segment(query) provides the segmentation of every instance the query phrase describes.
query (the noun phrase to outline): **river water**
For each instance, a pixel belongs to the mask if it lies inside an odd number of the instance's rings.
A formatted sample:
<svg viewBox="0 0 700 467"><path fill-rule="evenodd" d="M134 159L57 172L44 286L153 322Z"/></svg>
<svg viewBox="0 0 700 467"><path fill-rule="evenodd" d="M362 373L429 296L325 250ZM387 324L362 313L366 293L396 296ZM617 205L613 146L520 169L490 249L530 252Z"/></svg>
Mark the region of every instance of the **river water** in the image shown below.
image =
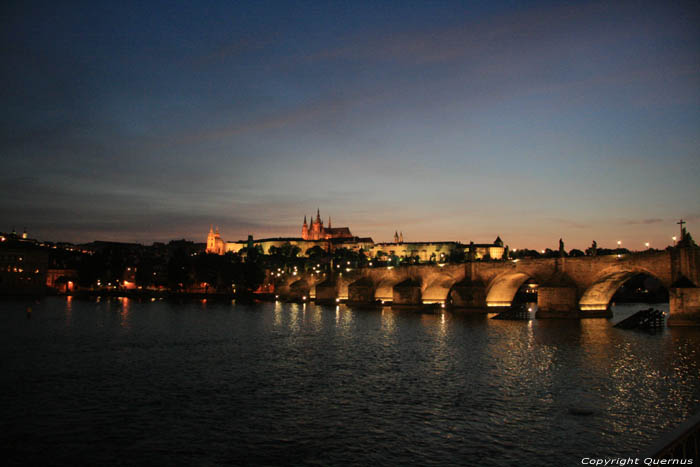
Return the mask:
<svg viewBox="0 0 700 467"><path fill-rule="evenodd" d="M581 457L634 456L662 433L700 409L700 330L672 328L656 334L614 329L612 323L642 306L618 306L613 319L502 321L458 313L422 314L412 312L274 303L249 305L205 302L138 302L131 299L83 300L53 297L34 302L0 301L2 371L0 375L0 447L10 464L132 465L141 464L174 465L522 465L580 465Z"/></svg>

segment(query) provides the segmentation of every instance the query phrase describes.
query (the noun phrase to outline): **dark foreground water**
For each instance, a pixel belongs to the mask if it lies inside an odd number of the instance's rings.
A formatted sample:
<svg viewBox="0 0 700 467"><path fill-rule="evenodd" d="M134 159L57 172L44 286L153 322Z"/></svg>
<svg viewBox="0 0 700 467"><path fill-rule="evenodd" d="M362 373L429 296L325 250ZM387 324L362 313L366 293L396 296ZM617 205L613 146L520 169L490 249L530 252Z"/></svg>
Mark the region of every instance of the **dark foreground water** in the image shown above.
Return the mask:
<svg viewBox="0 0 700 467"><path fill-rule="evenodd" d="M664 431L700 408L700 329L670 329L656 335L613 329L610 320L499 321L453 313L435 315L288 304L243 305L204 303L137 302L126 299L91 301L51 297L40 302L0 301L1 356L0 389L0 448L11 464L146 465L489 465L554 466L579 465L582 457L625 456L636 454ZM617 310L617 319L637 306Z"/></svg>

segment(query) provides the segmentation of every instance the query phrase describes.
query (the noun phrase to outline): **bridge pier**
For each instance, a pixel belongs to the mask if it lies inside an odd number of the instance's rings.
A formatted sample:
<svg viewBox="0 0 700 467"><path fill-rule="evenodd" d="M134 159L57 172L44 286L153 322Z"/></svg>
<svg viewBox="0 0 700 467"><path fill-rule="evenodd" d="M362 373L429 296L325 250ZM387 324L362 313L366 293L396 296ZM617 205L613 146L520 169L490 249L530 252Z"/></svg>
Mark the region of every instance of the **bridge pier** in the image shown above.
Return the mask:
<svg viewBox="0 0 700 467"><path fill-rule="evenodd" d="M486 288L483 283L472 281L466 281L455 285L449 293L448 301L451 307L456 308L479 310L486 312Z"/></svg>
<svg viewBox="0 0 700 467"><path fill-rule="evenodd" d="M700 326L700 288L692 286L687 287L672 287L669 292L669 308L670 314L667 322L667 326Z"/></svg>
<svg viewBox="0 0 700 467"><path fill-rule="evenodd" d="M375 287L371 280L367 278L362 278L348 285L348 298L347 303L350 305L364 305L373 304L375 301Z"/></svg>
<svg viewBox="0 0 700 467"><path fill-rule="evenodd" d="M308 300L310 295L310 285L304 280L302 279L292 283L289 287L288 291L283 297L284 299L292 301L299 301Z"/></svg>
<svg viewBox="0 0 700 467"><path fill-rule="evenodd" d="M315 302L318 304L335 304L338 296L338 284L330 279L326 280L316 285L316 289Z"/></svg>
<svg viewBox="0 0 700 467"><path fill-rule="evenodd" d="M536 313L536 318L572 318L576 319L585 318L608 318L612 316L612 312L608 309L606 305L594 311L580 311L578 287L568 274L563 271L565 265L564 258L559 258L555 268L558 270L538 287L538 309Z"/></svg>
<svg viewBox="0 0 700 467"><path fill-rule="evenodd" d="M408 279L393 286L393 298L392 307L399 308L417 308L422 306L422 296L420 283L412 279Z"/></svg>
<svg viewBox="0 0 700 467"><path fill-rule="evenodd" d="M537 307L536 318L578 318L582 317L578 309L577 290L575 286L567 285L553 285L542 285L538 287L537 294Z"/></svg>

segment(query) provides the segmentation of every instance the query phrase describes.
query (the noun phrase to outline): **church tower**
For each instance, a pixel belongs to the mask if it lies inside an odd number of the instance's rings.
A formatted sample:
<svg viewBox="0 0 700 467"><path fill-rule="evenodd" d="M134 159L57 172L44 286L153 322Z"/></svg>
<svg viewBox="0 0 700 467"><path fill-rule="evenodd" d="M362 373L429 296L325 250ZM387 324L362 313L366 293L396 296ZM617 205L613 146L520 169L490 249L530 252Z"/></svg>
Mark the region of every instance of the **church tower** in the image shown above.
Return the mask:
<svg viewBox="0 0 700 467"><path fill-rule="evenodd" d="M311 226L311 240L318 240L323 238L323 222L320 217L320 211L321 210L317 209L317 215Z"/></svg>
<svg viewBox="0 0 700 467"><path fill-rule="evenodd" d="M216 249L215 235L213 229L213 225L210 225L210 230L207 237L207 243L206 252L209 253L214 253Z"/></svg>
<svg viewBox="0 0 700 467"><path fill-rule="evenodd" d="M306 216L304 216L304 219L302 227L302 239L307 240L309 239L309 229Z"/></svg>
<svg viewBox="0 0 700 467"><path fill-rule="evenodd" d="M218 226L214 231L213 226L210 226L210 230L207 237L207 243L206 252L221 255L225 254L226 250L226 246L224 241L219 232Z"/></svg>

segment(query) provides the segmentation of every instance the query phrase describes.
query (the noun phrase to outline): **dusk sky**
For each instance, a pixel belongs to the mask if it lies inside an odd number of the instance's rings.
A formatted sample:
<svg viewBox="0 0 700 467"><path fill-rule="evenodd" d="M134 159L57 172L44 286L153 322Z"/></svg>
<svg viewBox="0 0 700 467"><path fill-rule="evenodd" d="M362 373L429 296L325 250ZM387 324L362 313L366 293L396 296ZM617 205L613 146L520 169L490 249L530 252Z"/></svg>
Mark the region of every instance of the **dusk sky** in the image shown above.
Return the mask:
<svg viewBox="0 0 700 467"><path fill-rule="evenodd" d="M557 248L560 236L569 248L587 248L594 238L600 247L613 247L617 239L630 249L668 246L682 216L696 238L700 236L700 12L699 2L375 2L176 2L2 2L1 46L0 231L26 228L34 239L79 242L105 240L150 242L184 238L204 242L210 224L218 225L225 240L299 235L303 217L317 212L358 235L388 242L399 229L407 241L445 240L490 242L499 234L511 248Z"/></svg>

